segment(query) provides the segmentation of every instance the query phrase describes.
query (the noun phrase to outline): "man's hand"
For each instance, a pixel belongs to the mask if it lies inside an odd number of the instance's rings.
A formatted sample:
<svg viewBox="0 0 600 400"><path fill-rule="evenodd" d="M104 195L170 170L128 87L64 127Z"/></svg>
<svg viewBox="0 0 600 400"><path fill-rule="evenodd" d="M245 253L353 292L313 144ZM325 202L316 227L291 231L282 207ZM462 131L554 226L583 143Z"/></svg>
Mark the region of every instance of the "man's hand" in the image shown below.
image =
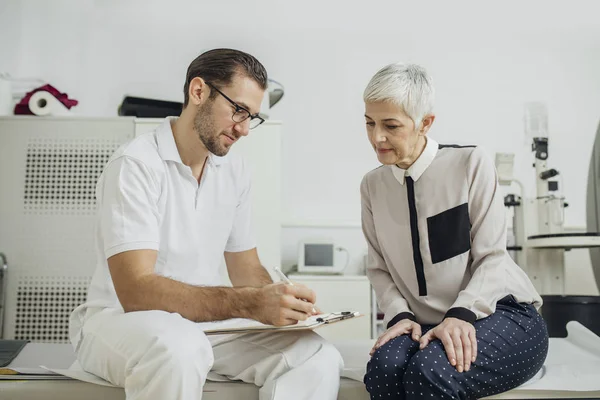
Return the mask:
<svg viewBox="0 0 600 400"><path fill-rule="evenodd" d="M418 342L420 338L421 334L421 326L417 323L409 319L403 319L388 329L380 336L369 353L372 357L376 350L382 346L390 340L402 335L412 333L412 339Z"/></svg>
<svg viewBox="0 0 600 400"><path fill-rule="evenodd" d="M287 285L280 282L261 287L258 291L257 307L254 313L253 318L260 322L271 325L280 326L293 325L299 321L303 321L313 314L313 309L316 298L315 292L301 284Z"/></svg>
<svg viewBox="0 0 600 400"><path fill-rule="evenodd" d="M477 352L477 344L475 328L471 323L455 318L446 318L441 324L427 332L420 340L420 349L424 349L431 341L437 338L442 342L449 361L459 372L469 371L471 363L476 360Z"/></svg>

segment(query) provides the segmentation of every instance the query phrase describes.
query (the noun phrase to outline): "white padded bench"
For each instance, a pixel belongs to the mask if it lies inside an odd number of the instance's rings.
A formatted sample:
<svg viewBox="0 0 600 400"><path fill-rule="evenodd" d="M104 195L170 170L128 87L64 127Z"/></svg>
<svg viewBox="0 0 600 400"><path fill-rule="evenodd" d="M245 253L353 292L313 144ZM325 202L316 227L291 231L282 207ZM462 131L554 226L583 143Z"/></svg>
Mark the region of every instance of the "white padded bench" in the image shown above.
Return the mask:
<svg viewBox="0 0 600 400"><path fill-rule="evenodd" d="M600 399L600 338L575 321L567 324L568 337L563 339L551 338L549 355L543 368L537 376L523 386L502 394L490 397L488 399L570 399L575 398ZM0 399L21 400L47 400L51 399L70 400L125 400L125 395L123 389L75 380L31 381L16 381L0 381ZM338 400L370 400L361 380L373 341L366 341L347 341L334 343L344 358L345 368L341 384ZM217 400L258 399L258 390L254 385L238 382L206 382L203 400ZM60 351L61 357L53 357L54 364L47 358L45 363L55 371L85 379L78 370L64 370L74 359L70 345L50 344L46 345L34 344L31 351L40 352L40 345L55 352ZM31 365L18 365L20 356L9 366L20 367L34 367Z"/></svg>

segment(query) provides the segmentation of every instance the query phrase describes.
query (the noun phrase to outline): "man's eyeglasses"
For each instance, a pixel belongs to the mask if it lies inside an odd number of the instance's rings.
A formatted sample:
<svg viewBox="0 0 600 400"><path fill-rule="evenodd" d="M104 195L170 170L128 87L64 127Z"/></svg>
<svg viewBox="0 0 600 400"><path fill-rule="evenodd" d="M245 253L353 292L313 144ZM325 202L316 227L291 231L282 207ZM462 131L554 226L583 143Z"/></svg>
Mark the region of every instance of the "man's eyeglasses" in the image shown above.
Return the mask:
<svg viewBox="0 0 600 400"><path fill-rule="evenodd" d="M239 105L222 92L212 84L206 81L206 84L223 96L227 101L233 105L235 109L232 116L232 120L237 123L241 123L249 118L250 120L250 124L249 128L253 129L257 127L265 121L264 119L257 114L253 115L245 108Z"/></svg>

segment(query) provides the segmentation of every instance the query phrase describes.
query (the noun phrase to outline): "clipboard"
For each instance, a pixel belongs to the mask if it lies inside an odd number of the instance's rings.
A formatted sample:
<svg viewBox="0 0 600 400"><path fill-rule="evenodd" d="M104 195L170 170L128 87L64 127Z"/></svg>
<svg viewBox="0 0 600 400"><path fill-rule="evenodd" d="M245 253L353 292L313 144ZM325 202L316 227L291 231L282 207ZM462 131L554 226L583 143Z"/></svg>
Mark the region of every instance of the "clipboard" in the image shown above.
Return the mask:
<svg viewBox="0 0 600 400"><path fill-rule="evenodd" d="M341 311L343 312L327 313L310 317L305 321L299 321L296 325L281 326L265 325L257 322L256 325L239 326L228 328L207 329L203 331L207 335L238 334L268 332L286 332L293 331L312 330L324 326L360 317L362 316L359 312L351 311Z"/></svg>

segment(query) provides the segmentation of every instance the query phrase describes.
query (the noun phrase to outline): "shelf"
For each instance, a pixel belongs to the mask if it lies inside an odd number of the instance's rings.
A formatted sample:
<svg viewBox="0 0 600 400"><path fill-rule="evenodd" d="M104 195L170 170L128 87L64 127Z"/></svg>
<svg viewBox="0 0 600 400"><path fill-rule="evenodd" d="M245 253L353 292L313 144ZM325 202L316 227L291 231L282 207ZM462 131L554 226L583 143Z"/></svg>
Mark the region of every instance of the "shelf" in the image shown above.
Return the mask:
<svg viewBox="0 0 600 400"><path fill-rule="evenodd" d="M570 249L581 248L600 247L600 234L596 233L562 233L560 234L551 234L531 236L527 239L526 247L541 249Z"/></svg>

